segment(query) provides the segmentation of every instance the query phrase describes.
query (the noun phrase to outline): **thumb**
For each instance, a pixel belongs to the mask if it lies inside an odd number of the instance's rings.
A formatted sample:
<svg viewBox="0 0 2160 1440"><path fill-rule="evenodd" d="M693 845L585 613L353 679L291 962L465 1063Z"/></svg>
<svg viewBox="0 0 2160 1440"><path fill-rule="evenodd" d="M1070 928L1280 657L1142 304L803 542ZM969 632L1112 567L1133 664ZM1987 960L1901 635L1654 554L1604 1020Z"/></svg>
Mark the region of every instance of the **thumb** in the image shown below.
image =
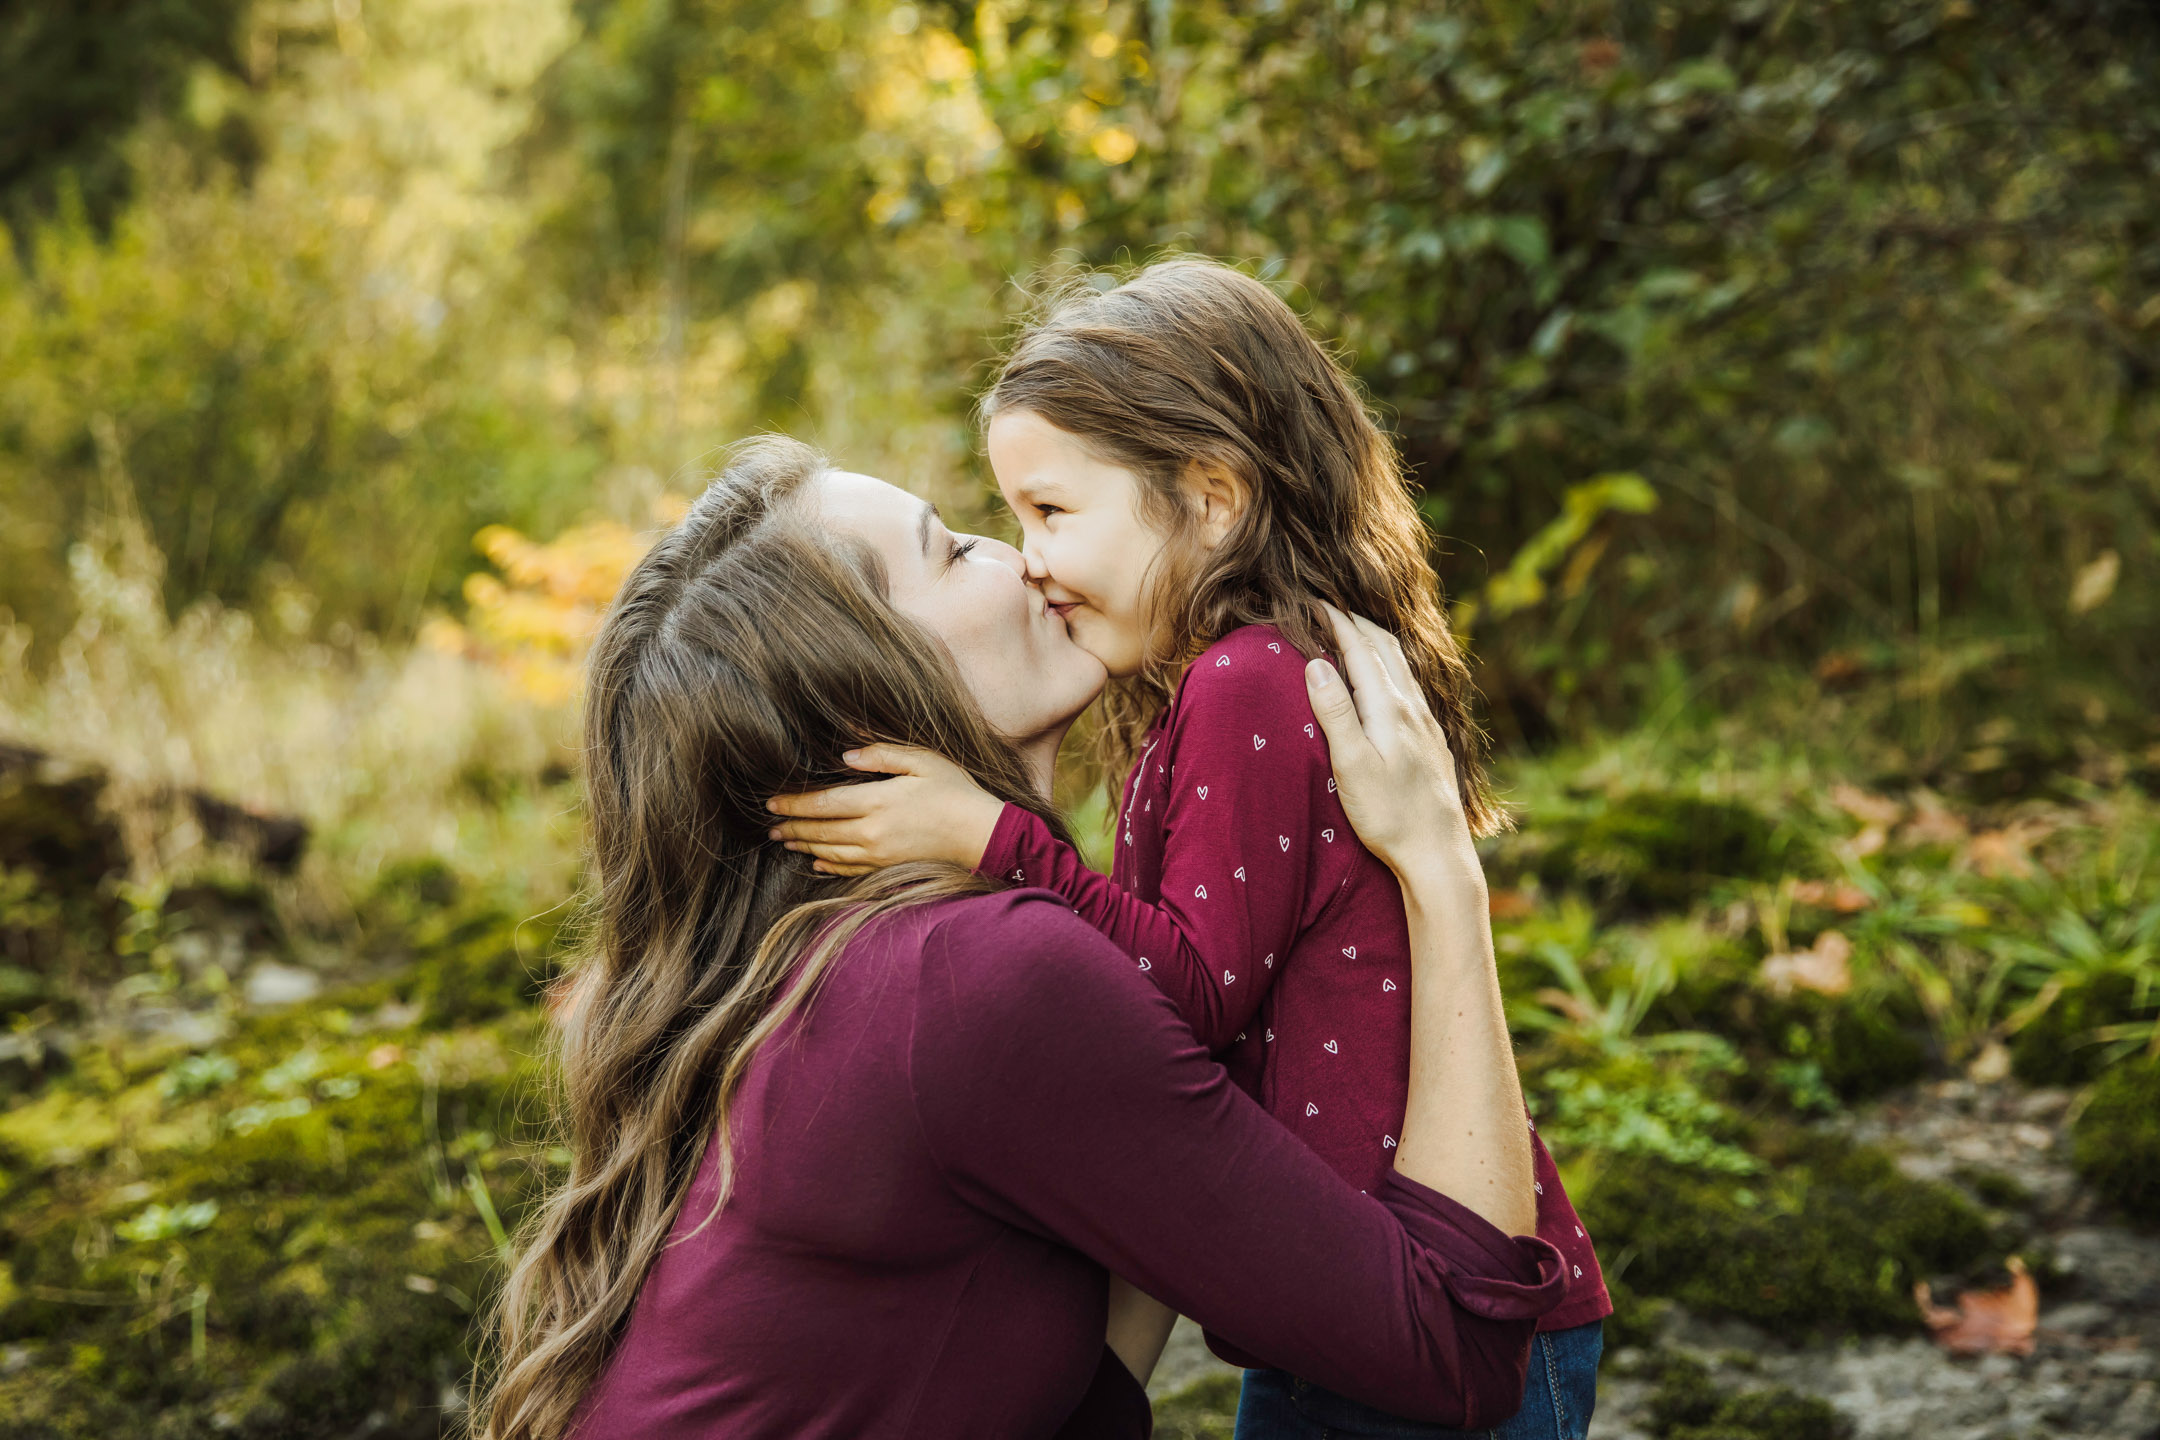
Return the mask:
<svg viewBox="0 0 2160 1440"><path fill-rule="evenodd" d="M1325 659L1312 659L1305 668L1308 696L1316 718L1327 739L1338 770L1348 757L1357 753L1369 743L1362 726L1352 694L1333 665Z"/></svg>
<svg viewBox="0 0 2160 1440"><path fill-rule="evenodd" d="M925 749L886 742L875 742L843 753L842 759L852 769L865 772L917 776L924 776L944 762L943 757Z"/></svg>

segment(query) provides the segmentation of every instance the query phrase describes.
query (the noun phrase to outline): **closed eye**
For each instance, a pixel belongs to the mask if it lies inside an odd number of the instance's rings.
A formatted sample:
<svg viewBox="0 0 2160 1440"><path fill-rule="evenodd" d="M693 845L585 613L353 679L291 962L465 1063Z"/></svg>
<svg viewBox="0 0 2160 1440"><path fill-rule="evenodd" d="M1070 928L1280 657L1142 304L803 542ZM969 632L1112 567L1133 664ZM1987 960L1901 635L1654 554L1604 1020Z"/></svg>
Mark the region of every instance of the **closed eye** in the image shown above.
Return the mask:
<svg viewBox="0 0 2160 1440"><path fill-rule="evenodd" d="M1043 504L1038 503L1035 507L1040 515L1046 519L1053 515L1064 513L1061 507L1055 505Z"/></svg>
<svg viewBox="0 0 2160 1440"><path fill-rule="evenodd" d="M946 561L947 567L965 558L975 550L980 543L979 537L961 541L955 540L950 549Z"/></svg>

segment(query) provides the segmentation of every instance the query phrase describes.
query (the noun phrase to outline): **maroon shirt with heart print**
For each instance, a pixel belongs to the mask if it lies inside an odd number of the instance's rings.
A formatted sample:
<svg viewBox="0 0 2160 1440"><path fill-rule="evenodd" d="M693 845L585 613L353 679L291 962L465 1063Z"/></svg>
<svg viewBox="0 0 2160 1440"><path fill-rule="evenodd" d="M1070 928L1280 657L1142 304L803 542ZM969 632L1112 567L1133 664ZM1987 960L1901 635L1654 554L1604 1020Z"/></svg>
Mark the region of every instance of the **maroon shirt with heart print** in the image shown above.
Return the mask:
<svg viewBox="0 0 2160 1440"><path fill-rule="evenodd" d="M1390 1171L1408 1090L1410 949L1404 901L1393 873L1359 843L1339 803L1326 742L1312 714L1299 651L1273 627L1247 626L1230 633L1191 664L1170 704L1146 734L1116 820L1113 875L1106 881L1026 810L1007 806L981 862L982 871L1058 892L1089 922L1132 956L1241 1086L1351 1184L1372 1192ZM1596 1256L1543 1143L1533 1137L1540 1234L1562 1252L1570 1279L1567 1299L1539 1322L1546 1331L1588 1323L1613 1312ZM1210 1338L1234 1363L1261 1363Z"/></svg>

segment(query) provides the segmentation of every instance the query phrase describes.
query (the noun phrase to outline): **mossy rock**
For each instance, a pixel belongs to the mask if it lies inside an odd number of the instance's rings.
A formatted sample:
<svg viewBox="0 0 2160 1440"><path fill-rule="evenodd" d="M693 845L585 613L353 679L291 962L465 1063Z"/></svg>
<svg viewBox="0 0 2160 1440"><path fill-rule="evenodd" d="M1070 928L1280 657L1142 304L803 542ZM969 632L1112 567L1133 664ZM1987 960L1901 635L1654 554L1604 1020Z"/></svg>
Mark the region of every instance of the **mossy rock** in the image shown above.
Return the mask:
<svg viewBox="0 0 2160 1440"><path fill-rule="evenodd" d="M428 919L413 936L418 955L410 971L395 987L403 999L422 1005L426 1025L447 1028L480 1023L531 1008L561 969L555 946L558 923L552 916L521 920L500 909L483 904L466 906Z"/></svg>
<svg viewBox="0 0 2160 1440"><path fill-rule="evenodd" d="M1547 885L1585 892L1609 909L1634 913L1686 909L1719 881L1768 878L1783 868L1779 830L1769 819L1743 803L1655 791L1639 791L1614 800L1593 816L1565 825L1538 864L1540 879Z"/></svg>
<svg viewBox="0 0 2160 1440"><path fill-rule="evenodd" d="M1827 1402L1783 1387L1732 1393L1719 1388L1704 1364L1686 1356L1664 1355L1655 1363L1656 1386L1647 1404L1649 1432L1659 1440L1845 1440L1851 1428Z"/></svg>
<svg viewBox="0 0 2160 1440"><path fill-rule="evenodd" d="M2146 1222L2160 1222L2160 1059L2144 1057L2112 1067L2095 1086L2089 1103L2078 1118L2073 1135L2073 1161L2080 1175L2103 1197L2133 1217Z"/></svg>
<svg viewBox="0 0 2160 1440"><path fill-rule="evenodd" d="M2137 1018L2133 980L2126 974L2104 974L2084 984L2067 988L2049 1007L2012 1037L2010 1048L2013 1073L2028 1085L2072 1087L2091 1083L2104 1069L2105 1050L2089 1041L2092 1032L2099 1027L2123 1023Z"/></svg>
<svg viewBox="0 0 2160 1440"><path fill-rule="evenodd" d="M1729 1315L1789 1331L1898 1332L1918 1327L1910 1289L1916 1280L2000 1261L2003 1243L1981 1211L1951 1187L1903 1177L1886 1154L1826 1137L1772 1130L1754 1146L1769 1167L1758 1177L1713 1176L1638 1155L1612 1156L1578 1200L1603 1254L1634 1253L1624 1278L1636 1292L1674 1299L1697 1313Z"/></svg>

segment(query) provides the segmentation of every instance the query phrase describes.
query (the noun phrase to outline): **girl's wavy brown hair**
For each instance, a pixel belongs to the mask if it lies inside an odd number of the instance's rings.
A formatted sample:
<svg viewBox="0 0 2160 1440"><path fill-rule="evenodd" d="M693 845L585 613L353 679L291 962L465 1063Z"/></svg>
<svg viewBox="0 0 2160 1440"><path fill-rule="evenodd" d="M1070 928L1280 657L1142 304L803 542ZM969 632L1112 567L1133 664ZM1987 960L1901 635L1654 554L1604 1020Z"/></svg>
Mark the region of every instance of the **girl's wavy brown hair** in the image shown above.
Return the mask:
<svg viewBox="0 0 2160 1440"><path fill-rule="evenodd" d="M1275 625L1309 657L1326 651L1331 633L1318 601L1366 616L1394 633L1452 747L1464 804L1475 834L1490 834L1507 824L1484 776L1485 739L1471 712L1475 695L1467 662L1446 620L1426 534L1396 452L1353 380L1271 288L1229 266L1196 257L1155 262L1110 289L1085 274L1058 288L1013 345L980 410L984 425L1004 411L1030 411L1140 478L1143 516L1169 536L1161 560L1146 582L1153 632L1140 673L1110 682L1097 734L1108 774L1128 770L1147 726L1169 701L1184 667L1211 643L1246 623ZM1196 517L1181 482L1195 465L1221 466L1245 482L1249 503L1233 530L1212 550L1198 544Z"/></svg>
<svg viewBox="0 0 2160 1440"><path fill-rule="evenodd" d="M722 1194L703 1224L725 1205L728 1104L759 1045L785 1024L865 923L912 904L999 887L954 865L905 865L846 883L814 875L809 858L767 842L769 796L863 780L841 762L841 751L877 739L934 749L962 766L990 793L1035 812L1063 834L1016 751L984 721L941 641L888 604L882 570L869 548L821 528L809 488L827 464L800 443L772 437L744 445L677 526L633 569L591 651L585 714L585 784L597 905L592 944L569 983L560 1030L559 1123L572 1156L568 1177L521 1227L518 1256L493 1316L494 1343L475 1388L474 1433L486 1440L551 1440L565 1434L615 1348L646 1275L662 1251L709 1143L722 1146Z"/></svg>

